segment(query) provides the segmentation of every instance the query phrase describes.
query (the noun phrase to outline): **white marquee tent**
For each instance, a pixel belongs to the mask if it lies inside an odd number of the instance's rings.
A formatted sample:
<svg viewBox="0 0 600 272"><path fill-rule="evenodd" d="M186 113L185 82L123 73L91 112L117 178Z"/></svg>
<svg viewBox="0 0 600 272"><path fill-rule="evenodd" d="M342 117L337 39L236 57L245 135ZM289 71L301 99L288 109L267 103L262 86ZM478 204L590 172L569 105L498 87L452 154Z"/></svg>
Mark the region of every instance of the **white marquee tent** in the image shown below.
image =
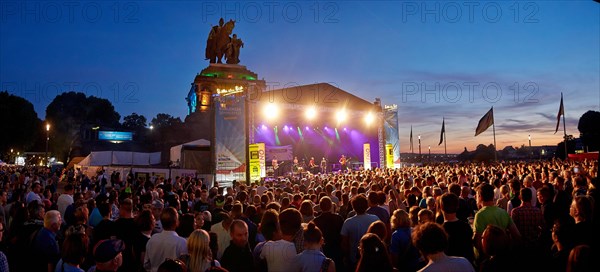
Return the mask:
<svg viewBox="0 0 600 272"><path fill-rule="evenodd" d="M99 151L97 152L92 152L85 158L76 165L76 167L87 166L100 166L123 165L148 166L159 164L161 163L161 152L147 153L138 152L116 151Z"/></svg>
<svg viewBox="0 0 600 272"><path fill-rule="evenodd" d="M174 162L181 161L182 159L182 151L186 149L188 147L206 147L210 146L210 141L204 139L200 139L172 147L170 149L170 161Z"/></svg>

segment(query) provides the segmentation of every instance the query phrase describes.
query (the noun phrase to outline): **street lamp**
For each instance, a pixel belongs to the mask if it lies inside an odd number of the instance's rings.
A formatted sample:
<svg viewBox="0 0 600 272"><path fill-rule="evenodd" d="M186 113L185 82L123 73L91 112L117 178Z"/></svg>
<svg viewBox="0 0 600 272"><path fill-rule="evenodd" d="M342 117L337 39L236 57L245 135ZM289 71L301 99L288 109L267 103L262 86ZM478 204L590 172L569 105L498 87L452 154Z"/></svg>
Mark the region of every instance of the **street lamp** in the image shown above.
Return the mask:
<svg viewBox="0 0 600 272"><path fill-rule="evenodd" d="M429 155L428 153L428 159L430 163L431 161L431 147L429 144L428 149L429 149L428 151Z"/></svg>
<svg viewBox="0 0 600 272"><path fill-rule="evenodd" d="M46 165L48 166L49 159L48 156L48 151L49 139L49 135L50 125L48 122L46 125L46 132L47 136L46 141L46 146L45 153Z"/></svg>
<svg viewBox="0 0 600 272"><path fill-rule="evenodd" d="M531 135L528 135L529 147L529 151L531 157L533 154L533 152L531 144Z"/></svg>
<svg viewBox="0 0 600 272"><path fill-rule="evenodd" d="M419 157L421 162L422 162L421 147L421 135L418 135L418 139L419 153Z"/></svg>

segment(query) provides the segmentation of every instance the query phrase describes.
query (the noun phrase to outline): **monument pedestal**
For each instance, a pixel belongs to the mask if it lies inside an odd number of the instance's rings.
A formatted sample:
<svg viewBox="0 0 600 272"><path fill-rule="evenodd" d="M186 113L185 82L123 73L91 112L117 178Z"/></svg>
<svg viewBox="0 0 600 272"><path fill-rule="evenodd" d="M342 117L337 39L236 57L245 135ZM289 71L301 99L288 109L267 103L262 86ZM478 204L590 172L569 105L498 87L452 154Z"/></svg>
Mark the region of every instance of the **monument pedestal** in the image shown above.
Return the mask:
<svg viewBox="0 0 600 272"><path fill-rule="evenodd" d="M199 73L194 80L197 95L204 90L208 91L212 94L226 95L230 93L222 90L235 90L239 86L238 91L243 93L252 92L263 92L266 88L266 84L264 80L258 80L258 75L255 73L247 69L246 66L233 64L211 64Z"/></svg>
<svg viewBox="0 0 600 272"><path fill-rule="evenodd" d="M247 69L246 66L233 64L211 64L201 71L195 78L187 98L190 115L187 117L197 125L192 128L191 134L200 136L211 141L211 169L215 169L215 181L224 183L234 180L246 182L248 178L247 168L248 162L247 156L249 140L249 106L248 99L266 90L266 81L257 79L257 74ZM206 137L210 134L210 138Z"/></svg>

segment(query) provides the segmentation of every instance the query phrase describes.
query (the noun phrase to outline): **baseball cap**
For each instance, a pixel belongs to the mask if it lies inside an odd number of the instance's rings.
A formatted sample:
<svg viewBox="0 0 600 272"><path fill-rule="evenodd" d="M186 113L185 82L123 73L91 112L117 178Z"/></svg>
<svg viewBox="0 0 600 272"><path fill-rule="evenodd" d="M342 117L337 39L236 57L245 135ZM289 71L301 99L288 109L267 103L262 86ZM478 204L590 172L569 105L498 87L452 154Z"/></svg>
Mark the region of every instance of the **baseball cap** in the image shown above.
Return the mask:
<svg viewBox="0 0 600 272"><path fill-rule="evenodd" d="M94 249L93 254L94 257L97 263L105 263L110 261L116 257L120 253L126 248L122 240L118 239L108 239L106 240L102 240L97 243Z"/></svg>

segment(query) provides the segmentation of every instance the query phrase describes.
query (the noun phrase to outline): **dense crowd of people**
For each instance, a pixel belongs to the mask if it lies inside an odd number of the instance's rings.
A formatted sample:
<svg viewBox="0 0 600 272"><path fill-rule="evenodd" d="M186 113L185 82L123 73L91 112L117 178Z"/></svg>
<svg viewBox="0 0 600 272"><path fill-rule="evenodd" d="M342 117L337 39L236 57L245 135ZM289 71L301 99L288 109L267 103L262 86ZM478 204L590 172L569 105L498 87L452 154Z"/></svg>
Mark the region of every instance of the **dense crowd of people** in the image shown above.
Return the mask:
<svg viewBox="0 0 600 272"><path fill-rule="evenodd" d="M117 173L100 172L90 178L74 170L52 173L45 167L0 166L0 271L192 271L460 271L593 271L598 259L598 218L594 213L597 208L597 161L578 162L553 160L530 162L505 162L488 164L464 163L406 167L399 169L381 169L286 177L246 184L234 182L230 187L208 186L198 179L153 177L149 180L136 179L132 173L123 177Z"/></svg>

